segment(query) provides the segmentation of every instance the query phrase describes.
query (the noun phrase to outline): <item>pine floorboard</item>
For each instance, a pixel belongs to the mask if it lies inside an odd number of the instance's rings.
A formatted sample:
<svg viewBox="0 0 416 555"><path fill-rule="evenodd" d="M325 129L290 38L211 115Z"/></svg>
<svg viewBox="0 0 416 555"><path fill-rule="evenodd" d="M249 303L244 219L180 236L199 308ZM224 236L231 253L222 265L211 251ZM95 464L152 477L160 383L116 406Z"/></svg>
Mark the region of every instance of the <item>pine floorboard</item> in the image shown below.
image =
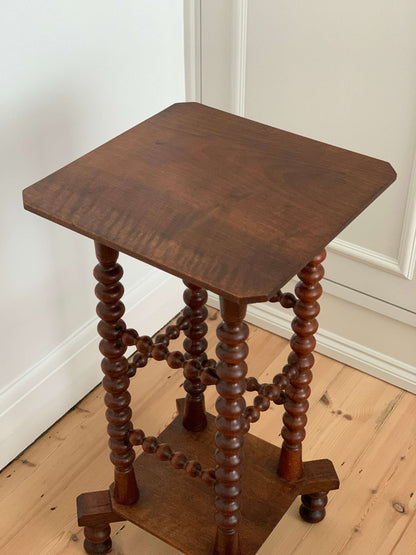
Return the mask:
<svg viewBox="0 0 416 555"><path fill-rule="evenodd" d="M407 555L416 554L416 406L416 396L318 354L316 359L304 453L305 459L332 458L341 480L341 490L330 493L326 519L318 525L309 525L298 517L298 503L294 503L257 554L336 555ZM0 554L5 555L74 555L83 553L83 533L76 521L75 498L79 493L107 488L112 479L112 468L108 456L102 389L100 385L7 467L0 474ZM151 361L146 368L139 370L131 384L133 423L150 435L157 435L175 416L175 399L184 396L182 373L168 368L165 364ZM290 349L286 340L250 325L248 372L263 382L270 381L285 363ZM130 524L121 522L112 525L113 555L172 555L179 552ZM267 441L280 442L281 408L273 405L250 430ZM218 312L210 308L208 340L210 345L209 356L214 356L215 328L218 321ZM216 396L214 388L209 388L206 397L207 409L213 413Z"/></svg>

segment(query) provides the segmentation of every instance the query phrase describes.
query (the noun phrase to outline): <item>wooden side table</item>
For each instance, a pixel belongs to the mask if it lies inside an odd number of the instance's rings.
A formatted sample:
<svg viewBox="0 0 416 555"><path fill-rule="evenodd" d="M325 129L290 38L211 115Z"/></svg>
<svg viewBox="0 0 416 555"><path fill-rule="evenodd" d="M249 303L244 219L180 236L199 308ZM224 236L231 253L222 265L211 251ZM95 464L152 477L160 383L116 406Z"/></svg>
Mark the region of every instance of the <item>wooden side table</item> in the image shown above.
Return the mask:
<svg viewBox="0 0 416 555"><path fill-rule="evenodd" d="M325 246L396 178L390 164L193 103L174 105L23 191L24 208L95 240L98 262L96 269L100 344L111 456L115 481L108 491L85 493L78 498L78 521L85 529L87 553L105 553L111 549L110 522L127 519L188 554L254 554L298 495L302 496L300 515L310 523L324 518L327 492L340 484L330 460L302 461L302 454L315 341ZM125 327L121 266L116 262L120 251L185 280L185 308L181 317L154 340ZM248 328L244 321L247 303L274 301L294 310L292 348L287 364L270 384L259 384L255 378L245 378ZM179 402L179 415L156 439L133 427L128 386L137 369L145 366L149 357L166 362L171 368L184 369L186 399ZM250 427L272 403L284 405L281 449L248 433ZM218 327L217 361L206 359L206 289L220 294L222 321ZM215 383L218 392L217 417L205 413L204 390ZM184 332L184 353L169 350L169 342ZM281 292L281 288L297 273L296 295ZM244 396L245 389L259 392L252 406L246 407ZM125 356L127 346L137 345L137 353L130 363ZM135 460L135 445L141 445L144 452Z"/></svg>

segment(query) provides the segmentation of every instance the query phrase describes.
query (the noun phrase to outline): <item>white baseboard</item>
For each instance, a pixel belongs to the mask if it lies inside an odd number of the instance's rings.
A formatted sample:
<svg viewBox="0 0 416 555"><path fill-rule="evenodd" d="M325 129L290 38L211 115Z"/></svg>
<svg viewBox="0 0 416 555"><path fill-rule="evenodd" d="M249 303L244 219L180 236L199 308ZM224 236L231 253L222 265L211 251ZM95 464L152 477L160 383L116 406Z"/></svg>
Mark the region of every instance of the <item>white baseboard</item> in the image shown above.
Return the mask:
<svg viewBox="0 0 416 555"><path fill-rule="evenodd" d="M102 375L100 368L101 355L98 350L98 339L96 330L97 318L93 318L63 342L0 393L0 443L2 447L0 455L0 470L52 425L100 382ZM129 290L123 299L128 309L124 318L128 326L137 329L140 333L152 335L162 327L183 307L182 294L184 287L180 280L152 268L142 280Z"/></svg>
<svg viewBox="0 0 416 555"><path fill-rule="evenodd" d="M316 351L346 364L363 371L373 376L416 394L416 367L338 335L325 329L320 328L316 335L317 344ZM291 311L281 309L275 304L262 303L249 305L247 312L247 321L270 332L289 339L293 333L290 326L292 315ZM219 307L218 296L209 293L208 303L215 308Z"/></svg>

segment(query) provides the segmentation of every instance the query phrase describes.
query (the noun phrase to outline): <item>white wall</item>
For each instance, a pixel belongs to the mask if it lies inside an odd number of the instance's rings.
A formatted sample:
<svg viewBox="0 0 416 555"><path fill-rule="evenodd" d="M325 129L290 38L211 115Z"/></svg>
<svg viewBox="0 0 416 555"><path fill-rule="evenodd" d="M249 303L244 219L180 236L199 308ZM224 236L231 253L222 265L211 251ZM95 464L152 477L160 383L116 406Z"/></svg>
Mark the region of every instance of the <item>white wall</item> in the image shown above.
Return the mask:
<svg viewBox="0 0 416 555"><path fill-rule="evenodd" d="M0 369L0 442L2 446L1 467L15 456L92 388L100 380L99 357L96 350L94 281L91 274L95 260L92 242L23 210L21 195L22 189L174 102L184 100L183 0L92 0L85 2L78 0L39 0L33 3L21 0L2 3L0 23L1 63L0 112L0 148L1 202L0 233L2 264L0 295L2 311L0 327L2 362ZM180 290L177 281L140 263L122 256L126 273L124 280L130 306L137 304L128 323L138 328L147 322L145 333L153 333L173 315L182 303L179 295L169 298L169 293ZM151 311L151 302L157 296L160 305Z"/></svg>

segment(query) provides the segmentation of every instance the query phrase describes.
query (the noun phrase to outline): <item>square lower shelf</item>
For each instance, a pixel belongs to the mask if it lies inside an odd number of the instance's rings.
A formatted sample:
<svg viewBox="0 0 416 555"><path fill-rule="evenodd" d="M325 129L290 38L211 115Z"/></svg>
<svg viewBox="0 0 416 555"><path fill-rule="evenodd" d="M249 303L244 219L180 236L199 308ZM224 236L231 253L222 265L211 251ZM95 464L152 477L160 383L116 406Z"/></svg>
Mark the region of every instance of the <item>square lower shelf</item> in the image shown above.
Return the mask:
<svg viewBox="0 0 416 555"><path fill-rule="evenodd" d="M135 460L135 472L140 491L140 499L136 504L129 506L119 504L112 498L113 511L126 520L130 521L186 554L199 555L212 553L216 530L214 515L215 490L196 478L190 478L185 472L173 469L169 463L158 461L154 455L144 453ZM303 477L297 481L289 483L276 474L280 448L250 434L246 434L242 470L242 519L240 529L242 555L252 555L256 553L298 495L336 489L340 486L333 464L328 460L305 462ZM180 414L173 421L158 437L159 442L168 443L174 451L183 451L188 458L198 460L204 468L215 468L214 451L215 417L208 414L208 427L202 432L194 433L183 428Z"/></svg>

